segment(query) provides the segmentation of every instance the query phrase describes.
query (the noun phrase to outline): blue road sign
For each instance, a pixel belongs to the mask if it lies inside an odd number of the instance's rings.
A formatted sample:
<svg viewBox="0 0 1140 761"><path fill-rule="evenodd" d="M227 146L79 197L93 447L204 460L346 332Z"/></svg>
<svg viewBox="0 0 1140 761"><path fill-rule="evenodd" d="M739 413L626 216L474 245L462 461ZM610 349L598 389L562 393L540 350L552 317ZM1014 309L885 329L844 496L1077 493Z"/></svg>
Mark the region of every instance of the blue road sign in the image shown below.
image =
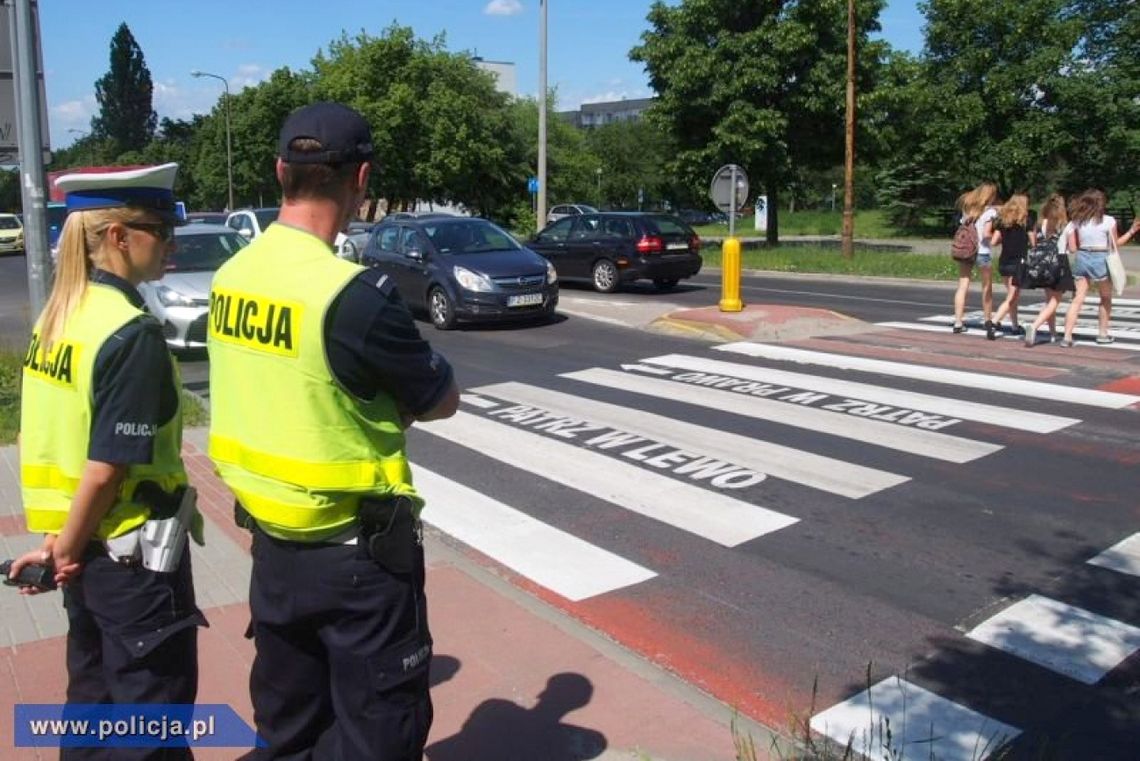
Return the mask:
<svg viewBox="0 0 1140 761"><path fill-rule="evenodd" d="M530 177L528 180L528 189L529 193L533 194L537 194L539 189L539 180L535 177Z"/></svg>

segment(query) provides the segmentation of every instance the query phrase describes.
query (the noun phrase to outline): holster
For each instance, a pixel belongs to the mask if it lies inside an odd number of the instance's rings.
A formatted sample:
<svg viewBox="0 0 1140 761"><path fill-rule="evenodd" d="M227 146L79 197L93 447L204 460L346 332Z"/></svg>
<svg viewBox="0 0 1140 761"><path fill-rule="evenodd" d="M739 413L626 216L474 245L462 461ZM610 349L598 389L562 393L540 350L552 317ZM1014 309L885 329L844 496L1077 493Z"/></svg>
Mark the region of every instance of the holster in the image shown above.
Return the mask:
<svg viewBox="0 0 1140 761"><path fill-rule="evenodd" d="M139 552L141 565L148 570L166 573L177 571L186 542L192 520L196 511L196 490L191 486L181 487L172 494L165 493L153 481L143 481L136 487L134 498L151 508L150 518L139 528Z"/></svg>
<svg viewBox="0 0 1140 761"><path fill-rule="evenodd" d="M419 547L422 543L422 527L415 513L415 503L410 498L403 496L367 497L361 499L358 514L359 538L360 547L374 561L393 574L411 574L416 566Z"/></svg>

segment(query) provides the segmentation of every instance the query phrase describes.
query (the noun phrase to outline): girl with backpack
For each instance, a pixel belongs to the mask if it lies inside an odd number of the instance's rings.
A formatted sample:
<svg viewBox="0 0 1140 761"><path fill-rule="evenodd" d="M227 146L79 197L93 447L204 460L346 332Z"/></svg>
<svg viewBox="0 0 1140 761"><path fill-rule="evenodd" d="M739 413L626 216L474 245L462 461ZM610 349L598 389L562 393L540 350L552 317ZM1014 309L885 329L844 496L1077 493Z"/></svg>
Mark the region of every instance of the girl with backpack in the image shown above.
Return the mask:
<svg viewBox="0 0 1140 761"><path fill-rule="evenodd" d="M1035 244L1035 234L1032 229L1028 207L1029 199L1025 194L1014 194L999 210L990 242L994 247L1000 243L1002 247L998 265L999 272L1003 279L1007 294L992 320L987 319L985 324L987 340L995 340L997 332L1001 330L1001 319L1008 313L1011 319L1013 335L1024 335L1025 331L1018 321L1018 308L1020 292L1019 275L1030 246Z"/></svg>
<svg viewBox="0 0 1140 761"><path fill-rule="evenodd" d="M1069 226L1064 196L1054 193L1047 198L1040 210L1040 221L1036 231L1036 245L1050 245L1057 250L1058 267L1056 277L1050 282L1037 286L1022 282L1022 288L1042 287L1045 291L1046 303L1025 333L1025 346L1030 347L1035 346L1037 330L1048 322L1052 341L1058 341L1060 337L1057 332L1056 323L1056 311L1065 292L1072 292L1075 288L1073 276L1066 251Z"/></svg>
<svg viewBox="0 0 1140 761"><path fill-rule="evenodd" d="M962 214L961 223L972 222L977 233L978 251L974 258L957 260L959 271L958 285L954 298L954 321L952 329L954 333L965 333L967 329L963 322L967 295L975 263L981 278L984 319L989 322L993 306L991 269L992 263L992 251L990 241L993 230L993 222L998 212L994 205L997 198L997 186L990 182L984 182L972 190L961 195L956 203Z"/></svg>
<svg viewBox="0 0 1140 761"><path fill-rule="evenodd" d="M1089 288L1095 283L1099 295L1097 344L1111 344L1115 340L1108 333L1111 314L1112 286L1108 271L1107 256L1110 251L1131 240L1140 229L1140 219L1136 220L1126 233L1118 235L1116 220L1105 212L1106 198L1102 190L1089 189L1075 198L1070 209L1072 228L1069 233L1068 248L1077 252L1073 272L1076 282L1075 296L1065 317L1063 347L1073 346L1073 332Z"/></svg>

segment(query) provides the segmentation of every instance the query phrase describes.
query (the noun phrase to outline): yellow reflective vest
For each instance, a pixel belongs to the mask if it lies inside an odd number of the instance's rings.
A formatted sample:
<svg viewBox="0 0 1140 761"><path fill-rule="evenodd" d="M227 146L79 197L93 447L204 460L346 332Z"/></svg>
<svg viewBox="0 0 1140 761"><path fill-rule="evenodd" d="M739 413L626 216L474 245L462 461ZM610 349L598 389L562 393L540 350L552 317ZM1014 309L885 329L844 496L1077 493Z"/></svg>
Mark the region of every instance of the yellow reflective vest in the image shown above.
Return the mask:
<svg viewBox="0 0 1140 761"><path fill-rule="evenodd" d="M362 267L334 257L328 245L309 233L277 223L223 265L214 278L210 299L208 342L210 361L211 419L209 453L222 479L267 534L298 541L319 541L353 523L361 495L404 494L422 504L413 487L405 449L405 438L394 399L380 392L374 400L357 399L336 380L328 364L323 329L328 306Z"/></svg>
<svg viewBox="0 0 1140 761"><path fill-rule="evenodd" d="M64 524L88 458L93 408L93 375L95 359L106 340L125 324L143 314L119 289L109 285L90 282L77 309L70 315L58 340L47 353L40 341L40 324L36 325L23 365L22 378L20 453L22 494L28 530L33 532L58 533ZM181 403L171 420L157 428L151 464L129 466L118 500L112 505L96 530L95 538L104 539L123 534L141 525L149 517L149 508L130 499L139 480L152 480L169 493L188 482L181 458ZM172 360L174 388L180 388L176 368Z"/></svg>

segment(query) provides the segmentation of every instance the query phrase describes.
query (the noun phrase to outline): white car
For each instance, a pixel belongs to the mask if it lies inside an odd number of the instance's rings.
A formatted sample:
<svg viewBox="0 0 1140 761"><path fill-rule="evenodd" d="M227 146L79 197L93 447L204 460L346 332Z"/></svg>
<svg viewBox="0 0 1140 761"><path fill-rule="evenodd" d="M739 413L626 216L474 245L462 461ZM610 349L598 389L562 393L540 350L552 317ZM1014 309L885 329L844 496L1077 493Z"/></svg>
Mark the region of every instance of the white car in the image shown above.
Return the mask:
<svg viewBox="0 0 1140 761"><path fill-rule="evenodd" d="M19 217L15 214L5 213L0 215L0 253L24 252L24 231Z"/></svg>
<svg viewBox="0 0 1140 761"><path fill-rule="evenodd" d="M583 204L557 204L551 208L547 216L547 223L553 222L568 216L598 213L597 209L591 206Z"/></svg>
<svg viewBox="0 0 1140 761"><path fill-rule="evenodd" d="M234 211L226 218L225 225L233 229L248 240L253 240L265 230L272 222L276 221L280 211L279 206L254 209L245 209ZM359 239L354 240L353 236L339 232L334 242L334 248L338 257L355 262L359 260L359 252L363 245L363 240Z"/></svg>
<svg viewBox="0 0 1140 761"><path fill-rule="evenodd" d="M235 253L248 244L248 239L229 228L221 225L195 224L175 228L175 250L167 262L164 276L156 281L143 283L138 287L150 313L161 323L164 337L172 349L199 349L205 347L206 341L210 288L216 270Z"/></svg>

